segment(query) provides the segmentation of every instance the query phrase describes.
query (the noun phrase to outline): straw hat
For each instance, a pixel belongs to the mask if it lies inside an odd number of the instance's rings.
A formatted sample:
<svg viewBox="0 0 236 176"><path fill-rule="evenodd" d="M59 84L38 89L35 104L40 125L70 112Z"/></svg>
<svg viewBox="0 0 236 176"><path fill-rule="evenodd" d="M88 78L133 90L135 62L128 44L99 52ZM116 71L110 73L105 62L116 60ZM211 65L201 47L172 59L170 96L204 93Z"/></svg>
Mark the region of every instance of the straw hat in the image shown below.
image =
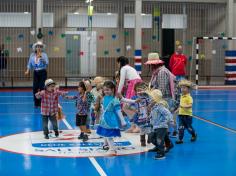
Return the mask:
<svg viewBox="0 0 236 176"><path fill-rule="evenodd" d="M160 90L156 89L151 89L153 90L147 90L146 92L154 102L159 103L162 99L162 92Z"/></svg>
<svg viewBox="0 0 236 176"><path fill-rule="evenodd" d="M165 62L161 60L160 61L159 54L157 53L149 53L148 56L148 60L145 64L145 65L149 65L153 64L157 65L158 64L162 64Z"/></svg>
<svg viewBox="0 0 236 176"><path fill-rule="evenodd" d="M47 79L45 82L45 87L46 87L53 84L55 85L56 83L51 79Z"/></svg>
<svg viewBox="0 0 236 176"><path fill-rule="evenodd" d="M179 82L179 86L185 86L190 88L193 87L193 86L192 82L191 82L187 80L184 79Z"/></svg>
<svg viewBox="0 0 236 176"><path fill-rule="evenodd" d="M35 52L36 48L36 46L42 46L42 49L45 49L45 44L42 43L42 41L37 41L37 42L33 44L32 48Z"/></svg>
<svg viewBox="0 0 236 176"><path fill-rule="evenodd" d="M103 84L105 80L104 79L103 77L98 76L93 79L95 80L92 80L92 83L94 86L98 84Z"/></svg>

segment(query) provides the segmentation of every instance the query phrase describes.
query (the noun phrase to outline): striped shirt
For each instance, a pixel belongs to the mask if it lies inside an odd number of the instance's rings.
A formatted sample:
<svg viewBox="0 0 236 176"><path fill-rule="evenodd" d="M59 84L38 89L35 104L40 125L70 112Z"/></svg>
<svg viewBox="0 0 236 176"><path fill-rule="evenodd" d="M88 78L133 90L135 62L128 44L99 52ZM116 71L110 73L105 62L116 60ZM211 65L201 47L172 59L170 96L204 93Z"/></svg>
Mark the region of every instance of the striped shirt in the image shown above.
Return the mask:
<svg viewBox="0 0 236 176"><path fill-rule="evenodd" d="M36 98L40 99L41 97L41 114L44 115L50 116L54 115L58 112L58 108L59 96L63 96L68 93L64 91L58 91L60 90L50 92L46 90L43 90L35 94Z"/></svg>

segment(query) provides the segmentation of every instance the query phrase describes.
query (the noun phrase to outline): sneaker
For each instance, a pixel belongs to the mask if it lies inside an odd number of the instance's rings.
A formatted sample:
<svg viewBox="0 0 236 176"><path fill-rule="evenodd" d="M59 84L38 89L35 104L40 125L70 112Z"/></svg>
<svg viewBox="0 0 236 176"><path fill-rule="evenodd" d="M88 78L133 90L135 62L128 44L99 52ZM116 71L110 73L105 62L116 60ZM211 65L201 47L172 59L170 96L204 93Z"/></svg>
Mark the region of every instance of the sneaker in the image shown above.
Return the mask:
<svg viewBox="0 0 236 176"><path fill-rule="evenodd" d="M83 139L84 135L84 133L81 133L78 137L78 139Z"/></svg>
<svg viewBox="0 0 236 176"><path fill-rule="evenodd" d="M197 138L197 134L193 135L192 136L190 141L192 142L195 142Z"/></svg>
<svg viewBox="0 0 236 176"><path fill-rule="evenodd" d="M84 143L85 142L88 141L88 135L84 134L82 139Z"/></svg>
<svg viewBox="0 0 236 176"><path fill-rule="evenodd" d="M183 144L183 140L178 140L174 143L179 144Z"/></svg>
<svg viewBox="0 0 236 176"><path fill-rule="evenodd" d="M157 160L161 159L165 159L165 154L161 153L157 153L155 157L153 158Z"/></svg>
<svg viewBox="0 0 236 176"><path fill-rule="evenodd" d="M174 131L171 136L172 138L176 138L178 134L177 131Z"/></svg>
<svg viewBox="0 0 236 176"><path fill-rule="evenodd" d="M166 153L168 153L174 146L172 142L171 141L170 146L166 147L165 152Z"/></svg>
<svg viewBox="0 0 236 176"><path fill-rule="evenodd" d="M153 148L148 150L148 152L157 152L158 150L158 148L156 147Z"/></svg>
<svg viewBox="0 0 236 176"><path fill-rule="evenodd" d="M49 139L49 136L47 135L44 136L45 139Z"/></svg>
<svg viewBox="0 0 236 176"><path fill-rule="evenodd" d="M91 130L90 129L86 129L86 133L91 134Z"/></svg>
<svg viewBox="0 0 236 176"><path fill-rule="evenodd" d="M107 145L103 145L102 148L104 150L109 150L109 146Z"/></svg>
<svg viewBox="0 0 236 176"><path fill-rule="evenodd" d="M58 137L59 136L59 132L57 131L55 131L55 136Z"/></svg>

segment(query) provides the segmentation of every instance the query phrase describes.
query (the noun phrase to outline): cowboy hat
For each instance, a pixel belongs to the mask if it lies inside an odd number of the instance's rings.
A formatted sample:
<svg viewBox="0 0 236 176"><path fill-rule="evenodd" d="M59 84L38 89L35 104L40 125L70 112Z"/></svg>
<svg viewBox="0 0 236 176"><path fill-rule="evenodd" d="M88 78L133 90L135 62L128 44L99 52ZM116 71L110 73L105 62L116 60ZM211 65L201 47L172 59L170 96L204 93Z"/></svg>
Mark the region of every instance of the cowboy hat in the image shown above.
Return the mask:
<svg viewBox="0 0 236 176"><path fill-rule="evenodd" d="M42 43L42 41L37 41L37 42L33 44L32 49L35 50L36 50L36 46L42 46L43 49L45 49L45 44Z"/></svg>
<svg viewBox="0 0 236 176"><path fill-rule="evenodd" d="M187 80L184 79L179 82L179 86L185 86L190 88L193 87L193 86L192 82L191 82Z"/></svg>
<svg viewBox="0 0 236 176"><path fill-rule="evenodd" d="M149 65L153 64L157 65L158 64L162 64L165 62L161 60L160 59L159 54L157 53L149 53L148 56L148 60L145 64L145 65Z"/></svg>
<svg viewBox="0 0 236 176"><path fill-rule="evenodd" d="M55 85L56 83L51 79L47 79L45 82L45 87L49 87L48 86L53 84Z"/></svg>

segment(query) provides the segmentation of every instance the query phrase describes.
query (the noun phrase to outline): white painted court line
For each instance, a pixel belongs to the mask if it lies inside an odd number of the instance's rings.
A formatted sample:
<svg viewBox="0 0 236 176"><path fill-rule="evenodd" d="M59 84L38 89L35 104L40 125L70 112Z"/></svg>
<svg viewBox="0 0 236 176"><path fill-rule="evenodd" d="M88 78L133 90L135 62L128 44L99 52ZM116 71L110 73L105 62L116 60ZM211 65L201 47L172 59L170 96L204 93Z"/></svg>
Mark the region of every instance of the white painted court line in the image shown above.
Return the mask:
<svg viewBox="0 0 236 176"><path fill-rule="evenodd" d="M207 120L203 118L196 116L193 115L193 117L197 119L205 122L213 125L223 129L231 132L236 134L236 130L223 126L217 123L213 122L209 120Z"/></svg>
<svg viewBox="0 0 236 176"><path fill-rule="evenodd" d="M89 157L89 159L96 169L101 176L107 176L107 175L98 163L95 159L94 157Z"/></svg>
<svg viewBox="0 0 236 176"><path fill-rule="evenodd" d="M68 129L72 130L73 129L71 125L70 125L66 119L62 119L62 120Z"/></svg>
<svg viewBox="0 0 236 176"><path fill-rule="evenodd" d="M107 176L107 175L95 159L94 157L89 157L90 162L91 162L101 176ZM62 119L62 120L67 127L68 129L72 130L73 129L71 125L70 125L66 119Z"/></svg>

